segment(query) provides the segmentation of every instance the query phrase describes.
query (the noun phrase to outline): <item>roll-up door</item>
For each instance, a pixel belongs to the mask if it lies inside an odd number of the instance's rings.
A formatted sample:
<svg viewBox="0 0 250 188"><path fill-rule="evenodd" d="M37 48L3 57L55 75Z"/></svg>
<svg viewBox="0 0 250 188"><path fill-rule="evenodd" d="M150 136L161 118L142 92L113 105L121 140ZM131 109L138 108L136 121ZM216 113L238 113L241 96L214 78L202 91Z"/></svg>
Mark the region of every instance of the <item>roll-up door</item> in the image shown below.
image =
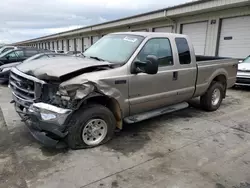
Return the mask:
<svg viewBox="0 0 250 188"><path fill-rule="evenodd" d="M200 22L187 24L183 24L182 27L182 34L188 35L191 39L192 43L194 47L195 53L197 55L204 55L205 53L206 42L207 32L208 22L206 21L204 22Z"/></svg>

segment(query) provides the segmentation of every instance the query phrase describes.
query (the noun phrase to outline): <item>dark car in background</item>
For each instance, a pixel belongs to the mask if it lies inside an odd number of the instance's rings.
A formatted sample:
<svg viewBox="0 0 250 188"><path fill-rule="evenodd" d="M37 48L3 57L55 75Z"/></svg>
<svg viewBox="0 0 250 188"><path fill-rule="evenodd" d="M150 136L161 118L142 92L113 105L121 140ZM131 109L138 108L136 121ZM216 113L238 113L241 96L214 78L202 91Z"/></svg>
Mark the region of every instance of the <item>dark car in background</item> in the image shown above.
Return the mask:
<svg viewBox="0 0 250 188"><path fill-rule="evenodd" d="M56 57L69 56L65 54L55 53L47 52L45 53L40 53L33 56L27 59L22 62L19 62L11 63L0 66L0 84L3 84L8 82L9 78L9 76L11 68L16 66L21 63L29 62L34 60L46 58L51 58Z"/></svg>
<svg viewBox="0 0 250 188"><path fill-rule="evenodd" d="M12 50L16 48L15 46L4 46L0 47L0 54L1 54L10 50Z"/></svg>
<svg viewBox="0 0 250 188"><path fill-rule="evenodd" d="M0 65L16 62L20 62L23 61L28 58L36 54L46 52L50 52L40 49L32 48L28 48L18 47L18 48L11 50L9 50L1 54L0 55Z"/></svg>

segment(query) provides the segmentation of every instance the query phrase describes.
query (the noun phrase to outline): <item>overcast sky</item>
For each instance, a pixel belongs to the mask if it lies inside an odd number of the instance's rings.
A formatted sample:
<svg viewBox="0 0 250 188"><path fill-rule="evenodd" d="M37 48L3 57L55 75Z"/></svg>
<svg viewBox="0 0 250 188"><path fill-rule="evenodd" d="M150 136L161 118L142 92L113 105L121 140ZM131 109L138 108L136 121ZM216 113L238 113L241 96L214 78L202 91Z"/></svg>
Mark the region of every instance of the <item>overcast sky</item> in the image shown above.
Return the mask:
<svg viewBox="0 0 250 188"><path fill-rule="evenodd" d="M68 30L112 20L141 13L148 11L184 3L191 0L1 0L0 7L1 7L0 16L0 43L10 43L29 39L47 35Z"/></svg>

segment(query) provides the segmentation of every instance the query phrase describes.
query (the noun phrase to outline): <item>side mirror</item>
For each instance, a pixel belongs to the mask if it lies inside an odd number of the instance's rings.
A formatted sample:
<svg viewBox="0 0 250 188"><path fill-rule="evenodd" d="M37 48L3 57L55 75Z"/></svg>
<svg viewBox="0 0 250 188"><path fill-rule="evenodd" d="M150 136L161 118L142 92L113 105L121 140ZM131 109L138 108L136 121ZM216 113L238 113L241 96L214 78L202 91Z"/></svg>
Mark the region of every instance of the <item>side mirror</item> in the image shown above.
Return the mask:
<svg viewBox="0 0 250 188"><path fill-rule="evenodd" d="M8 56L5 57L8 61L10 57Z"/></svg>
<svg viewBox="0 0 250 188"><path fill-rule="evenodd" d="M148 55L145 62L137 61L133 62L131 69L131 73L134 74L142 73L151 74L156 74L158 71L158 58L156 56L152 55Z"/></svg>

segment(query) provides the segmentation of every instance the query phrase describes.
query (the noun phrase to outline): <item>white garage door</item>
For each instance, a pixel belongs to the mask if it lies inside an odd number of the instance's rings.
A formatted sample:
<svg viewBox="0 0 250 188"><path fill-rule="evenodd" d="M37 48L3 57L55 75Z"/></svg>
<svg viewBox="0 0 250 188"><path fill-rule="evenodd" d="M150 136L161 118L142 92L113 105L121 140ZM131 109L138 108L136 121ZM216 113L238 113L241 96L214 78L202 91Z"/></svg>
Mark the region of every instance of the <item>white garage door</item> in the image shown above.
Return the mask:
<svg viewBox="0 0 250 188"><path fill-rule="evenodd" d="M153 29L154 32L161 32L172 33L172 27L170 26L166 26L168 27L158 27Z"/></svg>
<svg viewBox="0 0 250 188"><path fill-rule="evenodd" d="M58 45L59 45L58 48L60 50L62 50L62 40L59 40Z"/></svg>
<svg viewBox="0 0 250 188"><path fill-rule="evenodd" d="M93 44L99 40L99 36L92 36L92 44Z"/></svg>
<svg viewBox="0 0 250 188"><path fill-rule="evenodd" d="M57 41L54 41L54 50L57 50Z"/></svg>
<svg viewBox="0 0 250 188"><path fill-rule="evenodd" d="M77 41L77 51L82 51L82 38L78 38Z"/></svg>
<svg viewBox="0 0 250 188"><path fill-rule="evenodd" d="M250 16L246 16L244 17L240 17L224 19L222 21L220 38L218 55L221 56L225 57L244 58L249 55L250 55Z"/></svg>
<svg viewBox="0 0 250 188"><path fill-rule="evenodd" d="M197 22L199 23L183 24L182 27L182 33L189 36L191 39L195 50L195 54L198 55L203 55L205 54L206 38L207 29L208 23L206 22Z"/></svg>
<svg viewBox="0 0 250 188"><path fill-rule="evenodd" d="M69 42L69 51L74 51L74 39L70 39Z"/></svg>
<svg viewBox="0 0 250 188"><path fill-rule="evenodd" d="M83 37L83 48L84 52L88 47L89 49L90 44L89 46L89 40L86 36L84 39Z"/></svg>

